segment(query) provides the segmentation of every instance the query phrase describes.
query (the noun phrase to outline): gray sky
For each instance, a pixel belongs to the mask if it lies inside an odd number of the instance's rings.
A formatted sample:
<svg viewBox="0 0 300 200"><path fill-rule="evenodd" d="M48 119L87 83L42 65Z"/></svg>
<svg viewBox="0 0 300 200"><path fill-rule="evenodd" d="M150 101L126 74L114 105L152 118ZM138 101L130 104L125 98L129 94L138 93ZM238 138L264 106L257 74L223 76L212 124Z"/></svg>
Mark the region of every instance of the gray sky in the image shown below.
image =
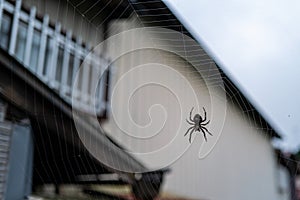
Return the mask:
<svg viewBox="0 0 300 200"><path fill-rule="evenodd" d="M177 16L187 27L196 38L199 41L222 63L222 67L226 71L247 97L276 130L284 137L284 141L281 145L284 150L295 150L300 144L300 30L300 1L296 0L283 1L275 0L163 0Z"/></svg>

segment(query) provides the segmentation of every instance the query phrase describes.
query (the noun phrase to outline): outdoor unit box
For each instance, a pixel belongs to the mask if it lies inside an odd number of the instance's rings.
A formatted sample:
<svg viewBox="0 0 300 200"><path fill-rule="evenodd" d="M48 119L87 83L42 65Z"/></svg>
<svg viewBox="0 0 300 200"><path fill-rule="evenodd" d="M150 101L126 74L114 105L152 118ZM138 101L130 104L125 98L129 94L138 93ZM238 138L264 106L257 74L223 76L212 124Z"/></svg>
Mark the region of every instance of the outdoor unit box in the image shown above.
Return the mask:
<svg viewBox="0 0 300 200"><path fill-rule="evenodd" d="M28 125L23 125L4 121L0 122L0 199L9 200L22 200L26 198L31 192L32 173L33 161L33 144L31 127Z"/></svg>

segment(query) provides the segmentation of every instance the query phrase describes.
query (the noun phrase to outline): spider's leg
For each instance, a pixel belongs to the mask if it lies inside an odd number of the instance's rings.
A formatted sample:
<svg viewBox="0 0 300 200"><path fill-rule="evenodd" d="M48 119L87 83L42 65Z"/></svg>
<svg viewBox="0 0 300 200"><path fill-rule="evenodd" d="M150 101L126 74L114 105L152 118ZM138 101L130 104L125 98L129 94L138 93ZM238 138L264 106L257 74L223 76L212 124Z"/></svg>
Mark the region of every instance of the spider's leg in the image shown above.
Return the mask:
<svg viewBox="0 0 300 200"><path fill-rule="evenodd" d="M203 127L201 128L208 132L211 136L213 136L212 133L210 133L206 127Z"/></svg>
<svg viewBox="0 0 300 200"><path fill-rule="evenodd" d="M206 143L207 141L207 139L205 131L201 128L200 128L204 136Z"/></svg>
<svg viewBox="0 0 300 200"><path fill-rule="evenodd" d="M191 140L192 134L195 130L195 128L190 132L189 141L191 144Z"/></svg>
<svg viewBox="0 0 300 200"><path fill-rule="evenodd" d="M186 119L187 123L191 125L195 125L195 124L191 122Z"/></svg>
<svg viewBox="0 0 300 200"><path fill-rule="evenodd" d="M207 142L207 138L205 133L204 132L204 137L206 142Z"/></svg>
<svg viewBox="0 0 300 200"><path fill-rule="evenodd" d="M190 112L190 121L194 122L192 118L192 112L194 108L193 106Z"/></svg>
<svg viewBox="0 0 300 200"><path fill-rule="evenodd" d="M207 125L210 121L209 119L206 123L200 124L203 126ZM204 122L204 121L203 120L203 122Z"/></svg>
<svg viewBox="0 0 300 200"><path fill-rule="evenodd" d="M184 135L185 137L187 135L190 130L194 128L195 127L190 127Z"/></svg>
<svg viewBox="0 0 300 200"><path fill-rule="evenodd" d="M205 108L203 106L204 113L204 117L203 121L206 121L207 117L207 114Z"/></svg>

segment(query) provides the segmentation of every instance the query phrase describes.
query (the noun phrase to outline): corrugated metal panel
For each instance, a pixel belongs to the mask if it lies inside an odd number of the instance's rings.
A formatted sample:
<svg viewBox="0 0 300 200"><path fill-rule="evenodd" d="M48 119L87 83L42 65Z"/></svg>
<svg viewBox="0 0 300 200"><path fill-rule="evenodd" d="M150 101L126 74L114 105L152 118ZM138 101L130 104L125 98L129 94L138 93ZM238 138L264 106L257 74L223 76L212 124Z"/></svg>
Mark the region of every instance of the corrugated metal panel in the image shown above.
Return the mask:
<svg viewBox="0 0 300 200"><path fill-rule="evenodd" d="M7 176L8 168L8 163L10 147L11 135L12 127L11 123L7 122L0 122L0 199L3 199L5 194L4 193L6 189Z"/></svg>
<svg viewBox="0 0 300 200"><path fill-rule="evenodd" d="M5 199L10 200L20 200L26 198L30 195L31 191L33 160L33 144L31 128L29 124L17 123L13 123L12 128L11 137L11 141L9 147L9 162L8 166L9 168L7 172L7 178L5 184L6 184Z"/></svg>

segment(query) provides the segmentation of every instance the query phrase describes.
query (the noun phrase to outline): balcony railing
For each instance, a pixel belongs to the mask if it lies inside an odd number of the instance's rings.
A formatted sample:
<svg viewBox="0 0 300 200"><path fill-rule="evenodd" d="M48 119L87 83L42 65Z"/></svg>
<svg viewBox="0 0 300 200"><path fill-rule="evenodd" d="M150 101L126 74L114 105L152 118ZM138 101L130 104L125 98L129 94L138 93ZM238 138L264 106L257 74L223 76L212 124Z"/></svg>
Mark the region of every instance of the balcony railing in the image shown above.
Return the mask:
<svg viewBox="0 0 300 200"><path fill-rule="evenodd" d="M52 27L49 22L49 16L45 15L42 20L36 17L36 8L32 7L29 11L21 8L22 0L17 0L13 3L8 1L0 0L0 47L6 51L20 62L29 70L56 92L67 102L71 104L71 91L75 92L75 100L73 107L80 109L86 112L93 112L96 110L97 115L101 115L106 110L106 98L108 90L108 74L101 79L97 88L96 95L91 92L90 83L96 79L95 74L93 70L97 67L104 70L104 66L107 66L109 61L92 52L88 45L83 45L82 39L79 37L75 39L72 36L72 31L68 31L64 35L59 22ZM73 86L75 75L83 61L90 52L89 60L83 63L89 65L89 67L85 67L82 74L79 73L78 84ZM95 109L92 104L92 98L95 98L96 106Z"/></svg>

